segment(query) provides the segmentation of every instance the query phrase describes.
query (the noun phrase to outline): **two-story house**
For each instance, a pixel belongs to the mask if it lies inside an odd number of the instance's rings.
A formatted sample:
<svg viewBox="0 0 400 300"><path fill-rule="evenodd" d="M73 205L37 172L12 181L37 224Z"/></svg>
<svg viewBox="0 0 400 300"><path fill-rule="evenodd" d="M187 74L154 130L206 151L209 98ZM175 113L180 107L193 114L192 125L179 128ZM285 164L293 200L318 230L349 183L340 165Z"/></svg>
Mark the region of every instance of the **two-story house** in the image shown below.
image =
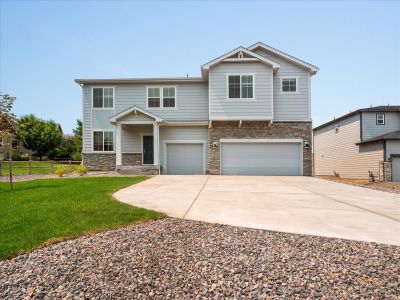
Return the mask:
<svg viewBox="0 0 400 300"><path fill-rule="evenodd" d="M164 174L208 174L263 175L312 175L311 143L312 139L311 110L311 77L318 71L317 67L262 43L257 43L247 48L239 47L201 66L201 77L169 78L97 79L79 79L75 80L83 88L83 163L91 169L116 169L122 172Z"/></svg>
<svg viewBox="0 0 400 300"><path fill-rule="evenodd" d="M400 106L378 106L357 110L338 118L332 120L314 129L314 155L315 175L335 175L343 178L368 179L371 171L374 176L378 176L380 165L382 171L384 164L381 162L389 162L391 166L391 179L394 181L400 181Z"/></svg>

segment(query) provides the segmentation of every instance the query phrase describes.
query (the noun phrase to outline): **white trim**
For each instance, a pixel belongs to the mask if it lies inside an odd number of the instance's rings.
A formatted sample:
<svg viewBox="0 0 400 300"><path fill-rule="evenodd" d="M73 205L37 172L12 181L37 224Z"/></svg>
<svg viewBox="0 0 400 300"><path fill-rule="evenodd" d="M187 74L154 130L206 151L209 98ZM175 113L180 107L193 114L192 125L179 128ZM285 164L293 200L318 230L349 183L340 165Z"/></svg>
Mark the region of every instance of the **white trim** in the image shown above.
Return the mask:
<svg viewBox="0 0 400 300"><path fill-rule="evenodd" d="M155 165L159 165L159 126L157 122L154 122L153 125L153 164Z"/></svg>
<svg viewBox="0 0 400 300"><path fill-rule="evenodd" d="M176 110L178 109L177 100L177 86L175 85L147 85L145 86L146 90L146 109L149 110ZM160 107L149 107L148 104L148 89L151 88L159 88L160 90ZM174 88L175 90L175 106L173 107L164 107L163 98L164 98L163 91L164 88Z"/></svg>
<svg viewBox="0 0 400 300"><path fill-rule="evenodd" d="M109 129L92 128L91 133L91 141L92 145L91 146L91 151L86 153L116 153L115 149L115 128ZM94 137L93 132L94 132L97 131L103 132L103 150L104 148L104 132L113 132L113 149L115 150L110 151L106 151L102 150L102 151L97 150L93 150L94 148Z"/></svg>
<svg viewBox="0 0 400 300"><path fill-rule="evenodd" d="M274 117L274 99L275 101L274 96L274 79L273 72L271 69L271 119L275 118Z"/></svg>
<svg viewBox="0 0 400 300"><path fill-rule="evenodd" d="M225 73L226 81L226 94L225 101L234 101L232 102L239 101L258 101L256 100L255 89L256 91L255 84L255 73ZM240 81L239 86L240 84L240 98L229 98L229 76L240 76ZM242 76L252 76L253 86L253 97L251 98L242 98Z"/></svg>
<svg viewBox="0 0 400 300"><path fill-rule="evenodd" d="M216 121L219 120L228 120L237 121L241 120L246 121L270 121L272 120L272 116L212 116L214 117L210 117L210 120Z"/></svg>
<svg viewBox="0 0 400 300"><path fill-rule="evenodd" d="M201 66L202 71L203 70L208 70L213 66L219 63L230 56L231 56L240 51L260 60L260 61L272 66L275 72L280 66L278 63L251 51L248 49L241 46L237 48L213 60Z"/></svg>
<svg viewBox="0 0 400 300"><path fill-rule="evenodd" d="M208 126L209 122L209 121L172 121L167 121L165 122L160 124L160 125L165 126L171 126L169 127L176 126Z"/></svg>
<svg viewBox="0 0 400 300"><path fill-rule="evenodd" d="M120 124L117 124L116 129L115 145L116 157L116 169L119 165L120 167L123 163L122 158L122 129Z"/></svg>
<svg viewBox="0 0 400 300"><path fill-rule="evenodd" d="M154 123L154 121L118 121L114 124L119 125L117 124L124 125L150 125Z"/></svg>
<svg viewBox="0 0 400 300"><path fill-rule="evenodd" d="M115 96L115 90L116 86L91 86L91 106L92 110L115 110L115 101L116 103ZM94 97L93 89L95 88L102 88L103 90L103 107L96 108L95 109L93 100L94 102L93 95ZM113 106L111 107L104 107L104 88L112 88L113 92Z"/></svg>
<svg viewBox="0 0 400 300"><path fill-rule="evenodd" d="M164 154L164 169L166 173L167 174L168 174L167 155L167 145L170 144L203 144L203 174L205 174L206 168L206 153L208 142L205 140L163 140Z"/></svg>
<svg viewBox="0 0 400 300"><path fill-rule="evenodd" d="M227 144L232 143L263 143L267 144L274 143L294 144L298 143L300 147L300 172L304 177L304 155L303 146L304 140L300 138L284 138L286 139L279 138L275 139L273 138L253 139L255 138L248 139L244 138L246 139L220 139L220 145L219 149L220 155L220 168L219 172L222 176L222 145L223 143Z"/></svg>
<svg viewBox="0 0 400 300"><path fill-rule="evenodd" d="M221 61L224 62L236 62L240 63L244 62L242 63L251 62L257 62L260 60L256 58L225 58L225 59Z"/></svg>
<svg viewBox="0 0 400 300"><path fill-rule="evenodd" d="M235 138L229 139L224 138L226 139L220 139L221 144L222 143L302 143L304 139L294 138L275 138L277 139L271 138L263 138L261 139L253 138L233 139Z"/></svg>
<svg viewBox="0 0 400 300"><path fill-rule="evenodd" d="M308 81L309 97L309 102L308 100L309 108L309 115L308 117L311 121L312 116L311 105L312 104L311 99L311 76L308 76Z"/></svg>
<svg viewBox="0 0 400 300"><path fill-rule="evenodd" d="M314 75L319 69L319 68L313 65L303 61L297 58L283 52L265 44L263 43L259 42L247 48L251 51L255 50L257 48L261 48L268 51L297 64L309 70L312 75Z"/></svg>
<svg viewBox="0 0 400 300"><path fill-rule="evenodd" d="M280 94L299 94L299 80L298 76L290 76L287 75L283 76L279 76L280 82ZM289 91L283 91L283 80L285 80L286 79L295 79L296 83L296 90L295 92Z"/></svg>
<svg viewBox="0 0 400 300"><path fill-rule="evenodd" d="M126 116L135 111L137 111L149 117L154 119L156 121L161 122L162 120L162 118L135 105L118 113L111 117L109 120L112 123L116 123L118 119L119 119ZM152 124L152 121L124 121L126 122L121 122L121 124L147 124L145 123L126 123L129 122L151 122Z"/></svg>

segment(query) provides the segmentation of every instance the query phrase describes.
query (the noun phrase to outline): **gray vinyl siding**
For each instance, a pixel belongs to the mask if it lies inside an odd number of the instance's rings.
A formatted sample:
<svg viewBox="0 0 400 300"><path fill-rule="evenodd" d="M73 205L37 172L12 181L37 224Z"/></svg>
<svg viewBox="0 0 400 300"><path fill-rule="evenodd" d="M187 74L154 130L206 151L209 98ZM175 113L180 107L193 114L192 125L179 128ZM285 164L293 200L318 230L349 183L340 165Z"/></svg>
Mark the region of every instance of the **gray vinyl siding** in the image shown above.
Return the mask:
<svg viewBox="0 0 400 300"><path fill-rule="evenodd" d="M210 108L210 119L250 119L254 117L269 119L272 117L272 68L262 63L221 63L211 68L209 72L209 86ZM236 99L228 100L227 81L227 74L241 74L239 73L254 74L254 100L234 100Z"/></svg>
<svg viewBox="0 0 400 300"><path fill-rule="evenodd" d="M160 138L160 149L159 147L160 155L160 165L164 165L164 153L165 155L164 142L162 141L169 140L194 140L208 141L208 130L207 126L188 126L184 127L178 126L161 126L159 130ZM206 146L206 153L205 157L206 160L205 163L207 167L208 163L207 144Z"/></svg>
<svg viewBox="0 0 400 300"><path fill-rule="evenodd" d="M163 109L155 108L147 108L147 87L155 86L159 86L161 85L143 84L120 84L115 87L115 96L116 114L135 105L152 113L166 120L208 120L208 87L207 83L181 83L177 84L170 84L165 86L176 86L176 108L167 108Z"/></svg>
<svg viewBox="0 0 400 300"><path fill-rule="evenodd" d="M394 154L400 155L400 141L393 140L390 140L386 141L386 157L387 159L390 158L391 155Z"/></svg>
<svg viewBox="0 0 400 300"><path fill-rule="evenodd" d="M109 122L110 116L111 118L114 114L114 110L113 109L109 109L103 110L104 109L99 110L93 109L92 112L92 128L95 129L114 129L114 125Z"/></svg>
<svg viewBox="0 0 400 300"><path fill-rule="evenodd" d="M383 161L383 142L360 145L355 144L360 141L360 115L358 114L339 122L339 132L335 134L334 124L328 126L320 129L314 132L314 161L315 175L319 176L326 175L333 176L336 171L342 178L354 178L367 179L369 169L376 175L378 174L379 161Z"/></svg>
<svg viewBox="0 0 400 300"><path fill-rule="evenodd" d="M274 100L273 104L274 112L274 121L311 121L310 108L310 75L308 71L300 67L262 49L259 49L254 52L279 63L280 67L278 71L274 74L273 85L273 94ZM298 92L293 94L287 94L289 93L282 94L281 89L281 76L292 76L297 78Z"/></svg>
<svg viewBox="0 0 400 300"><path fill-rule="evenodd" d="M153 135L153 125L123 125L121 133L121 145L122 153L142 153L142 135Z"/></svg>
<svg viewBox="0 0 400 300"><path fill-rule="evenodd" d="M88 152L92 151L92 91L91 87L86 86L82 88L83 96L83 146L83 152Z"/></svg>
<svg viewBox="0 0 400 300"><path fill-rule="evenodd" d="M362 112L362 128L363 140L365 140L395 131L400 131L400 112L388 112L384 113L385 115L385 125L376 125L376 114L378 113L372 112Z"/></svg>

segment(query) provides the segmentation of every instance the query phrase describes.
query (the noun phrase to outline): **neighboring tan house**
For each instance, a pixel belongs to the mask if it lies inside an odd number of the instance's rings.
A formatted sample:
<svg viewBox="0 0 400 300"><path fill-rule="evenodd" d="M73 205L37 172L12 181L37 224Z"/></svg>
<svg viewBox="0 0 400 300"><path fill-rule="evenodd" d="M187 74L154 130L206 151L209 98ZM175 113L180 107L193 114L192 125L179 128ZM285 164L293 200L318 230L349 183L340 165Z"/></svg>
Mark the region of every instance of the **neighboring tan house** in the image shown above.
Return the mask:
<svg viewBox="0 0 400 300"><path fill-rule="evenodd" d="M380 168L382 173L383 162L387 162L391 165L392 173L390 177L394 181L400 181L400 106L378 106L368 108L360 109L333 120L315 128L314 129L314 167L315 175L336 175L343 178L368 179L370 171L377 177L379 173ZM391 170L387 166L386 170Z"/></svg>
<svg viewBox="0 0 400 300"><path fill-rule="evenodd" d="M12 156L23 154L30 154L31 152L23 147L22 142L18 136L14 134L13 134L7 137L0 138L0 160L7 159L11 158L10 157L10 152Z"/></svg>
<svg viewBox="0 0 400 300"><path fill-rule="evenodd" d="M80 79L74 80L82 86L83 100L83 164L92 169L115 169L127 173L198 174L271 175L312 175L312 163L311 144L312 136L311 111L311 78L319 69L314 66L260 42L247 48L239 47L201 66L201 77L166 78L102 79Z"/></svg>

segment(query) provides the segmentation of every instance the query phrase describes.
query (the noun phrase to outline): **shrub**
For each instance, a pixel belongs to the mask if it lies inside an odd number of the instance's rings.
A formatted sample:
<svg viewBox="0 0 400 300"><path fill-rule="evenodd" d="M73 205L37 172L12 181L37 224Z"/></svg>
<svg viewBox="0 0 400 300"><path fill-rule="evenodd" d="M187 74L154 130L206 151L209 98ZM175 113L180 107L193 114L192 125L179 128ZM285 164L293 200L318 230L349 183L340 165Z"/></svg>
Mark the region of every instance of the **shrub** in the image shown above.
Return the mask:
<svg viewBox="0 0 400 300"><path fill-rule="evenodd" d="M12 156L12 160L15 161L28 161L29 159L29 155L27 154L16 154Z"/></svg>
<svg viewBox="0 0 400 300"><path fill-rule="evenodd" d="M72 160L77 161L81 161L81 152L77 151L73 153L72 156Z"/></svg>
<svg viewBox="0 0 400 300"><path fill-rule="evenodd" d="M87 167L83 165L78 165L80 166L76 166L75 170L79 173L80 176L82 176L87 173Z"/></svg>
<svg viewBox="0 0 400 300"><path fill-rule="evenodd" d="M55 171L56 174L60 176L58 177L62 177L67 171L67 167L63 166L60 165L59 167L58 165Z"/></svg>

